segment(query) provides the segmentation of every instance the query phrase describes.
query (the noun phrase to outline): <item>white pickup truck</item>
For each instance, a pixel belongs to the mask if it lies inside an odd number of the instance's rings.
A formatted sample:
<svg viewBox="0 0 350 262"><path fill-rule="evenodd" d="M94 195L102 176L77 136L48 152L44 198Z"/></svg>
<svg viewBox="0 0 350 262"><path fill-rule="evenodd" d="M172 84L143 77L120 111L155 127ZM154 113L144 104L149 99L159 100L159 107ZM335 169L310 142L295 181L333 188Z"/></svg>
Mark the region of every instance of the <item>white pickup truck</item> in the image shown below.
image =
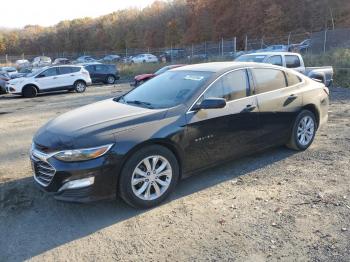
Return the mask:
<svg viewBox="0 0 350 262"><path fill-rule="evenodd" d="M297 53L285 52L260 52L258 53L252 53L243 55L235 59L235 61L245 62L249 62L266 63L276 65L293 69L317 81L321 81L328 87L332 86L333 82L333 69L331 66L321 67L305 67L303 59L301 55Z"/></svg>

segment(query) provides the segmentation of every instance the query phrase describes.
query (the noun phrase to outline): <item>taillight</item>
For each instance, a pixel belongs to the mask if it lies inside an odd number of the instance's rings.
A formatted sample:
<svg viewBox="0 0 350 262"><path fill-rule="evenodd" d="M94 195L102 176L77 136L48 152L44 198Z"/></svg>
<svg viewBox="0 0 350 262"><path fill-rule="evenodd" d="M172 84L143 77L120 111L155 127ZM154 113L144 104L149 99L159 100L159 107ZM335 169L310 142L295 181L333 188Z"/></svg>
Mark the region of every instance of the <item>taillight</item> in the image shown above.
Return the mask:
<svg viewBox="0 0 350 262"><path fill-rule="evenodd" d="M330 93L328 88L326 87L323 88L323 89L325 93L329 96Z"/></svg>

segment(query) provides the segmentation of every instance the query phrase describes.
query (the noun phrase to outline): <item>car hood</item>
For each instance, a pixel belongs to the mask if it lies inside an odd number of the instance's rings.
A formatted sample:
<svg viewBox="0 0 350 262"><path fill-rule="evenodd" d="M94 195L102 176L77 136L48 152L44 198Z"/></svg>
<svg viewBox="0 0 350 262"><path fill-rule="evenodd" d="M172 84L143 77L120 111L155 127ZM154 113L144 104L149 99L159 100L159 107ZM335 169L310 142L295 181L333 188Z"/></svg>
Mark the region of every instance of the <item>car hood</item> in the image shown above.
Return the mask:
<svg viewBox="0 0 350 262"><path fill-rule="evenodd" d="M135 76L135 80L139 81L144 79L151 78L155 76L155 74L143 74Z"/></svg>
<svg viewBox="0 0 350 262"><path fill-rule="evenodd" d="M112 99L108 99L79 108L65 113L50 121L38 130L33 140L37 144L51 150L58 150L90 147L115 142L115 135L119 132L126 131L151 122L160 120L164 118L167 110L163 109L156 110L133 106L116 102Z"/></svg>

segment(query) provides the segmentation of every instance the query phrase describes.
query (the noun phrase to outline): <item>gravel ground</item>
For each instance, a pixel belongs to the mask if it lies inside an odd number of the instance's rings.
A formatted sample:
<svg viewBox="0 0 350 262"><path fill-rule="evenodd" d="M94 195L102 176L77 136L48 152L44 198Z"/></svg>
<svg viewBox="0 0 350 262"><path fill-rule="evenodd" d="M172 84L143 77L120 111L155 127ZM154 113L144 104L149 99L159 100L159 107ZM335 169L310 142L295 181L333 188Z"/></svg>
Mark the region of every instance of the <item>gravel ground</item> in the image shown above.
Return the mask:
<svg viewBox="0 0 350 262"><path fill-rule="evenodd" d="M39 127L51 118L76 107L113 96L128 89L127 85L91 87L85 94L65 93L43 95L33 99L25 99L12 96L0 96L0 261L20 261L24 260L43 261L109 261L113 260L132 261L138 260L145 261L223 260L230 261L349 261L350 257L350 120L350 89L335 88L331 90L330 120L327 127L320 130L312 146L305 152L296 152L280 147L209 170L180 182L175 192L168 201L161 206L150 210L135 210L125 205L121 200L100 202L89 204L76 204L59 202L38 190L33 182L28 155L32 136Z"/></svg>

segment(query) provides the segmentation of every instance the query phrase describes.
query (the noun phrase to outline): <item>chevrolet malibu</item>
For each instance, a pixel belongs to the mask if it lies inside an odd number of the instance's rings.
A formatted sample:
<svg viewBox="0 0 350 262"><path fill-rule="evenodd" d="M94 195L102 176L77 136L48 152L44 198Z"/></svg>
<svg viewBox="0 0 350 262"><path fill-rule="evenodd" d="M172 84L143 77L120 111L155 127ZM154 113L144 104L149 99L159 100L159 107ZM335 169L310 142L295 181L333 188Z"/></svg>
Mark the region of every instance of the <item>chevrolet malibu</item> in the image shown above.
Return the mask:
<svg viewBox="0 0 350 262"><path fill-rule="evenodd" d="M306 150L312 143L318 128L326 122L328 117L329 91L324 85L288 69L266 64L230 62L190 65L170 70L120 97L108 99L73 110L50 121L39 130L34 137L30 155L36 183L44 190L50 192L59 200L83 202L119 196L126 202L134 207L147 208L161 203L174 189L179 180L200 170L255 152L262 151L273 146L286 145L295 150Z"/></svg>

